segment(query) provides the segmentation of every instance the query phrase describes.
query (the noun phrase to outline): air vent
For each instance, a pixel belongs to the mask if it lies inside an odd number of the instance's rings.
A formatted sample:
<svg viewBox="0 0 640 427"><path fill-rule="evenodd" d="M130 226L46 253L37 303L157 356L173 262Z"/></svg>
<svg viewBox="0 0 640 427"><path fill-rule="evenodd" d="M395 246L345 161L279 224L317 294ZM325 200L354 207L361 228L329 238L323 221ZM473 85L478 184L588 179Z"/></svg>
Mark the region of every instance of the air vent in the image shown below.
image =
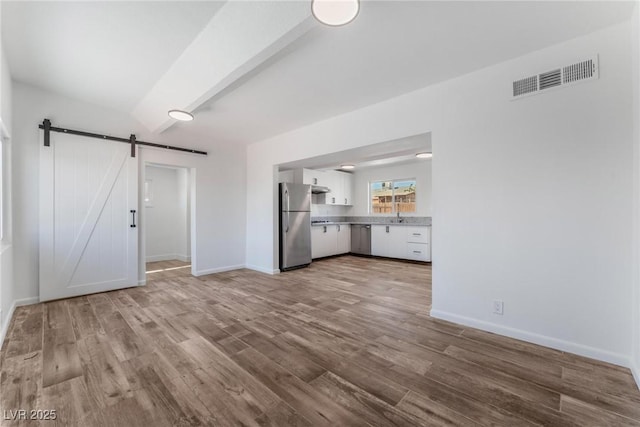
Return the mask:
<svg viewBox="0 0 640 427"><path fill-rule="evenodd" d="M597 55L589 59L569 65L565 66L533 76L513 81L513 86L512 99L518 99L525 96L537 93L556 87L562 87L584 81L598 78L598 60Z"/></svg>
<svg viewBox="0 0 640 427"><path fill-rule="evenodd" d="M526 78L513 82L513 96L518 96L538 91L538 76L534 76Z"/></svg>
<svg viewBox="0 0 640 427"><path fill-rule="evenodd" d="M550 71L539 75L540 90L548 89L548 88L560 85L562 80L561 77L561 69Z"/></svg>
<svg viewBox="0 0 640 427"><path fill-rule="evenodd" d="M595 61L593 59L589 59L572 65L566 66L563 69L563 83L568 83L575 82L580 80L592 78L597 70Z"/></svg>

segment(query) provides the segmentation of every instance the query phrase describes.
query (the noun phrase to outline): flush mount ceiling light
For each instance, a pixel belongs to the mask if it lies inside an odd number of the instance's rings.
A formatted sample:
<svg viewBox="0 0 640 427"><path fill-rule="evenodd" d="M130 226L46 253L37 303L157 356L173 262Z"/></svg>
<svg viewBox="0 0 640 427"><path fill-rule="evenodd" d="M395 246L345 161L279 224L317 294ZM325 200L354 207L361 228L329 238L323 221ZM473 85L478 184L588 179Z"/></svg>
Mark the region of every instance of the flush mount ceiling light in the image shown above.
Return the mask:
<svg viewBox="0 0 640 427"><path fill-rule="evenodd" d="M355 19L359 12L360 7L359 0L312 0L311 7L313 16L321 23L331 26L341 26L349 23Z"/></svg>
<svg viewBox="0 0 640 427"><path fill-rule="evenodd" d="M342 170L343 169L346 170L350 170L355 169L355 165L351 164L344 164L340 166Z"/></svg>
<svg viewBox="0 0 640 427"><path fill-rule="evenodd" d="M179 110L170 110L168 113L169 117L181 121L190 121L194 119L193 115L185 111Z"/></svg>
<svg viewBox="0 0 640 427"><path fill-rule="evenodd" d="M420 152L422 153L417 153L416 156L418 158L432 158L432 153L428 152Z"/></svg>

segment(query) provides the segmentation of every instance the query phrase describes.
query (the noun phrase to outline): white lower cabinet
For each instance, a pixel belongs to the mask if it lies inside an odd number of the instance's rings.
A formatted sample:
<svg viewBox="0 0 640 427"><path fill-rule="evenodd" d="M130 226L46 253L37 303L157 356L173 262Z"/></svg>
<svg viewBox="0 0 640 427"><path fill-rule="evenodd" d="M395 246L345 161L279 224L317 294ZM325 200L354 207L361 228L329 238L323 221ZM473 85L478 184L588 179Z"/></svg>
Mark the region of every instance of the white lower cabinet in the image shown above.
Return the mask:
<svg viewBox="0 0 640 427"><path fill-rule="evenodd" d="M336 225L337 233L337 254L342 254L351 252L351 226L347 224L340 224Z"/></svg>
<svg viewBox="0 0 640 427"><path fill-rule="evenodd" d="M372 255L377 256L423 261L431 261L430 238L430 227L424 226L381 225L372 225L371 245Z"/></svg>
<svg viewBox="0 0 640 427"><path fill-rule="evenodd" d="M330 224L332 225L311 226L312 259L325 257L350 252L350 225L340 225Z"/></svg>
<svg viewBox="0 0 640 427"><path fill-rule="evenodd" d="M371 232L371 247L372 255L394 258L406 258L406 238L405 227L401 226L385 225L372 225Z"/></svg>
<svg viewBox="0 0 640 427"><path fill-rule="evenodd" d="M322 251L321 246L321 242L323 230L323 227L311 226L311 244L312 258L319 258Z"/></svg>
<svg viewBox="0 0 640 427"><path fill-rule="evenodd" d="M424 226L382 225L371 225L371 254L375 256L422 261L431 261L430 227ZM347 253L351 252L351 226L347 224L329 224L331 225L311 226L312 259Z"/></svg>
<svg viewBox="0 0 640 427"><path fill-rule="evenodd" d="M430 261L429 245L422 243L407 243L407 249L406 258L411 260L422 261Z"/></svg>
<svg viewBox="0 0 640 427"><path fill-rule="evenodd" d="M337 253L337 227L334 225L328 225L324 226L315 226L311 228L312 254L312 258L319 258L334 255Z"/></svg>
<svg viewBox="0 0 640 427"><path fill-rule="evenodd" d="M407 258L410 259L420 261L431 261L431 227L421 226L423 227L411 227L407 226Z"/></svg>

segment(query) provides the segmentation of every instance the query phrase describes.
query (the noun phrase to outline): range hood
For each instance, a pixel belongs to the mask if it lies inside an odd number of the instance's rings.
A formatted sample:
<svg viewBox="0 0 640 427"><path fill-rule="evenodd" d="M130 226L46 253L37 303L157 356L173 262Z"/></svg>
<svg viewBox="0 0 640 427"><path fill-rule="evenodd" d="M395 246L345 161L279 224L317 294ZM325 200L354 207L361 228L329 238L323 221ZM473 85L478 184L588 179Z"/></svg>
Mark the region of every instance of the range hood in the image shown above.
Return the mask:
<svg viewBox="0 0 640 427"><path fill-rule="evenodd" d="M328 187L316 185L312 185L311 188L312 193L315 194L321 194L328 193L331 191Z"/></svg>

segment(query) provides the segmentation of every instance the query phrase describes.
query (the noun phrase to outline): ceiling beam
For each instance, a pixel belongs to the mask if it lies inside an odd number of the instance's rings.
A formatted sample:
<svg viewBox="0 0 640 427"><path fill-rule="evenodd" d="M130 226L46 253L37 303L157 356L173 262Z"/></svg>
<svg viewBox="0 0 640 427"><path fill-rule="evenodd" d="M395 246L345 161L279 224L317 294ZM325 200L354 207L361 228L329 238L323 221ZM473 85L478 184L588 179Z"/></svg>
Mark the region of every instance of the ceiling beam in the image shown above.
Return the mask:
<svg viewBox="0 0 640 427"><path fill-rule="evenodd" d="M201 32L144 97L131 113L152 132L162 132L175 122L166 115L169 110L174 109L192 111L209 99L252 70L318 24L312 17L310 9L310 2L302 1L236 1L228 1L213 17Z"/></svg>

